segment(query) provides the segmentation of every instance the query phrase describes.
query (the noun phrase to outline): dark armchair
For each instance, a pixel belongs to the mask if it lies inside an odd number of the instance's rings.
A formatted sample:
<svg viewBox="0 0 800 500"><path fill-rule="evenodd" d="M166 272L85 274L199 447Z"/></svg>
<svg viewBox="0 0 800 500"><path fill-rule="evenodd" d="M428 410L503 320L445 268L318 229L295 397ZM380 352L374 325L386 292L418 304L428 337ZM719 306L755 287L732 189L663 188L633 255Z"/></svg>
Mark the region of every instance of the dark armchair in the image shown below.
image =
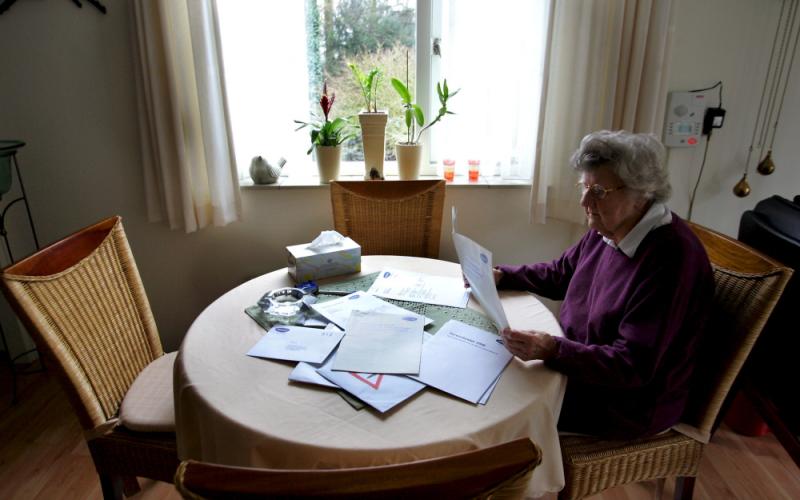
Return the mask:
<svg viewBox="0 0 800 500"><path fill-rule="evenodd" d="M794 386L800 375L796 357L800 347L800 322L796 313L791 309L800 303L800 280L795 275L789 282L751 356L745 371L744 393L754 406L795 462L800 466L800 402ZM800 267L800 196L795 196L794 202L776 195L759 202L754 209L743 214L740 223L738 239L796 270Z"/></svg>

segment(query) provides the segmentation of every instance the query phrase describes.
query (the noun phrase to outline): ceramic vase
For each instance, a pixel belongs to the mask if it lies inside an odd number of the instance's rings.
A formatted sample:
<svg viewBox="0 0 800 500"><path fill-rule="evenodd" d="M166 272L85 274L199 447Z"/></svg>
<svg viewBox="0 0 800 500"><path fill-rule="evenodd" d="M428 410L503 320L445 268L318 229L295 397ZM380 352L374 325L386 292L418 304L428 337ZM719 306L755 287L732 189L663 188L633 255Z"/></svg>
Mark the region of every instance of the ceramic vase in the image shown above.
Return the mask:
<svg viewBox="0 0 800 500"><path fill-rule="evenodd" d="M340 168L341 150L341 145L333 146L324 146L316 145L315 148L316 159L318 167L320 179L320 184L329 184L331 180L336 180L338 176Z"/></svg>
<svg viewBox="0 0 800 500"><path fill-rule="evenodd" d="M397 143L395 147L397 160L398 170L400 180L414 180L418 178L420 170L420 166L423 148L421 143L406 144L404 143Z"/></svg>
<svg viewBox="0 0 800 500"><path fill-rule="evenodd" d="M358 116L360 122L365 165L365 180L370 180L370 171L374 168L378 171L381 177L383 177L383 171L385 152L385 130L388 118L388 113L380 111L378 112L362 112Z"/></svg>

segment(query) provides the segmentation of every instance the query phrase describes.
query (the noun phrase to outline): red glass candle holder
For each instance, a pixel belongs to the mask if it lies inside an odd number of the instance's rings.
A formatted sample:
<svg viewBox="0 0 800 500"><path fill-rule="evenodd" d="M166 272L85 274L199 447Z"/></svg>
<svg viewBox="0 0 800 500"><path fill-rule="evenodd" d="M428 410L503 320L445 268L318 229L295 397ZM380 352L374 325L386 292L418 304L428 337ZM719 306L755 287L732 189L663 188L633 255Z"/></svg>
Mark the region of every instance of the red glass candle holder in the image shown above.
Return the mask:
<svg viewBox="0 0 800 500"><path fill-rule="evenodd" d="M468 164L469 168L468 173L470 181L477 181L479 177L480 167L480 160L468 160Z"/></svg>

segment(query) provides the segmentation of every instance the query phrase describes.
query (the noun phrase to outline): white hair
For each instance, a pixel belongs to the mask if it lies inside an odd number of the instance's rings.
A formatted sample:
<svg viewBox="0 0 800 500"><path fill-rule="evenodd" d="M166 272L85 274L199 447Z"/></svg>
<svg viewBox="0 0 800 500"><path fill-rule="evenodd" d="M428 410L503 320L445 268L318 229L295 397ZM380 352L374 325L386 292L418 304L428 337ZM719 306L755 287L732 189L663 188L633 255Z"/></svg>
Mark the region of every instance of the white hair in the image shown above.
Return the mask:
<svg viewBox="0 0 800 500"><path fill-rule="evenodd" d="M585 172L604 166L609 167L622 181L626 187L639 192L647 199L657 202L666 202L671 196L671 187L665 163L666 150L664 146L653 134L635 133L624 131L614 131L602 130L588 134L582 139L579 147L572 155L570 163L577 172Z"/></svg>

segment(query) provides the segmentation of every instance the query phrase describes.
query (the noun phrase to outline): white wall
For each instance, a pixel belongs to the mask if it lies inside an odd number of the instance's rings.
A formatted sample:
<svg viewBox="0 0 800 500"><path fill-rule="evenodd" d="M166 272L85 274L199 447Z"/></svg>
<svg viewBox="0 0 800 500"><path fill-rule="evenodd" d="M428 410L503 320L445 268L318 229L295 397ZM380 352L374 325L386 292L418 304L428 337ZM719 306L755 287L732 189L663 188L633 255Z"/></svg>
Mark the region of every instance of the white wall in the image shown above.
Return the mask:
<svg viewBox="0 0 800 500"><path fill-rule="evenodd" d="M695 200L693 220L735 237L741 214L763 199L776 194L789 198L800 193L800 165L793 150L800 128L800 60L800 53L796 56L773 153L777 168L771 176L764 176L756 172L755 167L765 152L753 151L748 177L752 192L747 198L738 198L732 194L733 187L742 177L754 126L781 4L780 0L678 0L676 12L670 90L689 90L708 87L720 80L724 82L723 105L727 110L724 128L714 131L709 148L707 162ZM694 187L703 157L703 141L694 149L670 149L669 165L674 189L672 208L680 214L686 216L690 192Z"/></svg>
<svg viewBox="0 0 800 500"><path fill-rule="evenodd" d="M108 215L121 214L167 350L176 349L193 318L218 295L247 279L285 265L284 246L306 241L332 225L327 187L243 191L245 221L188 235L146 222L130 46L128 4L108 1L109 13L104 16L88 5L81 9L66 1L39 2L19 1L0 18L0 47L4 47L0 69L0 138L19 138L29 143L18 155L41 242L48 243ZM761 88L756 69L767 50L746 49L751 39L768 48L770 33L757 29L769 20L763 5L778 6L778 0L676 1L676 38L671 89L687 90L725 79L726 125L714 139L695 211L697 221L735 235L740 213L771 193L788 195L800 191L797 165L791 165L788 147L799 124L798 77L796 73L784 113L785 127L776 144L777 172L769 179L752 174L753 195L742 201L729 194L742 169L735 162L749 141L751 99ZM515 263L553 258L575 238L570 225L553 221L544 226L527 225L528 190L517 188L473 189L448 187L446 206L459 206L459 230L495 251L495 261ZM676 181L675 209L685 212L686 193L700 159L697 150L673 154L669 165ZM441 258L453 260L449 223L444 223ZM705 43L704 29L718 32L715 43ZM24 239L24 227L13 221L13 233ZM13 322L3 317L3 326L8 330ZM11 352L18 352L19 340Z"/></svg>

